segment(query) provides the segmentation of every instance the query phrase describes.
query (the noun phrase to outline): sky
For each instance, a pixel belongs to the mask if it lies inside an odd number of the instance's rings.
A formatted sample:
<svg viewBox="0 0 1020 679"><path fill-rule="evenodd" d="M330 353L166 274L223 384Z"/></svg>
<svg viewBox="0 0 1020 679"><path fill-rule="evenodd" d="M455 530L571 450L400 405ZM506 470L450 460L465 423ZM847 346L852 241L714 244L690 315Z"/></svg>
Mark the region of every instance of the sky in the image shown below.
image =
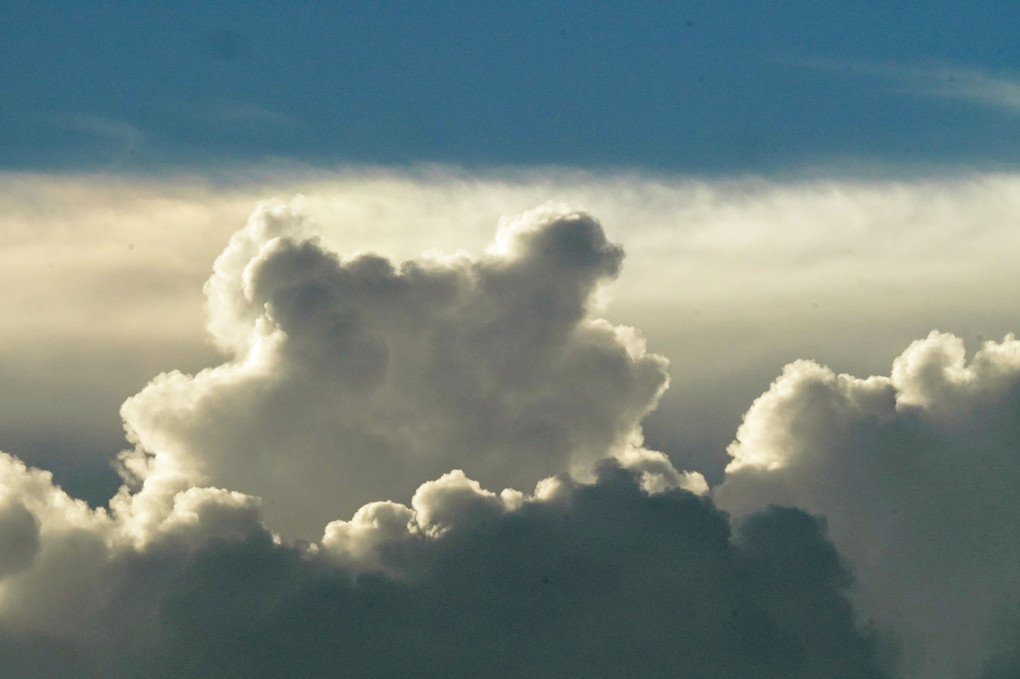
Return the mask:
<svg viewBox="0 0 1020 679"><path fill-rule="evenodd" d="M1020 348L1014 291L1020 287L1019 7L1012 3L512 3L41 3L0 3L0 311L0 677L659 676L998 679L1020 676Z"/></svg>

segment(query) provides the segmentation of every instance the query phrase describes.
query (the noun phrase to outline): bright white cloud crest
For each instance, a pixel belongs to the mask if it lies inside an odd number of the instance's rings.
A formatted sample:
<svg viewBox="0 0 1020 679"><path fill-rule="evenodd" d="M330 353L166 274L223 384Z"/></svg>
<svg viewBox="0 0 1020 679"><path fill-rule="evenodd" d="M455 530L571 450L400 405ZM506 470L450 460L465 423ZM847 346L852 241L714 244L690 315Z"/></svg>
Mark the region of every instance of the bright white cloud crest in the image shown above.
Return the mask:
<svg viewBox="0 0 1020 679"><path fill-rule="evenodd" d="M161 375L123 406L122 414L139 452L126 462L138 476L183 475L191 483L211 483L261 496L270 525L290 536L316 537L326 523L378 498L409 496L422 481L459 468L488 486L530 488L539 480L564 470L584 471L601 458L640 443L639 421L655 404L667 383L665 358L647 353L635 332L586 316L591 298L599 286L617 275L623 255L590 216L550 205L503 224L492 250L479 260L465 256L394 264L372 253L340 258L325 249L310 231L307 221L286 204L261 206L217 260L207 287L211 331L218 344L234 353L233 361L191 376L176 372Z"/></svg>
<svg viewBox="0 0 1020 679"><path fill-rule="evenodd" d="M864 614L903 638L910 677L975 677L989 650L987 642L1001 617L1015 614L1010 605L1020 597L1020 542L1017 538L1020 508L1015 490L1020 479L1020 342L1011 334L1000 342L986 342L968 364L962 339L934 331L925 339L914 342L893 364L890 377L852 378L805 360L791 364L746 415L729 452L733 458L724 483L713 491L718 504L739 516L774 503L797 506L826 517L834 544L852 561L858 580L857 594Z"/></svg>
<svg viewBox="0 0 1020 679"><path fill-rule="evenodd" d="M0 453L0 628L4 670L35 676L47 655L55 676L98 672L106 676L132 676L131 666L147 666L161 637L163 601L207 544L240 544L264 535L263 519L288 537L322 538L301 554L353 573L380 571L398 579L414 576L446 536L473 531L526 505L562 499L575 482L544 478L569 470L589 475L594 461L615 453L656 493L683 487L706 490L700 474L679 474L662 454L640 448L640 421L666 387L665 360L647 352L637 332L587 317L591 296L617 273L623 256L591 216L550 205L503 224L496 246L481 259L460 256L394 265L379 256L362 254L343 259L323 248L306 219L288 204L262 204L217 260L206 288L212 337L234 359L191 376L177 371L161 375L122 407L125 424L136 449L121 456L126 476L137 488L123 487L105 509L94 509L56 488L51 475ZM544 495L528 496L518 490L486 491L474 477L502 486L534 487L540 479ZM369 500L410 496L410 505Z"/></svg>

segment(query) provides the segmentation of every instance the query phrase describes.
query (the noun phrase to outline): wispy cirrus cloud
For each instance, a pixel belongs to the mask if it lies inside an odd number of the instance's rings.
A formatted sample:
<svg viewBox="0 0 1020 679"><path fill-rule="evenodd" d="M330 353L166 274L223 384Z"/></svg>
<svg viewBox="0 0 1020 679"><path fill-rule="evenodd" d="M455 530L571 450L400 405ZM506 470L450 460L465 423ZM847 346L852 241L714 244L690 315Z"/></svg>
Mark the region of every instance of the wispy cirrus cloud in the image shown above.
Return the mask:
<svg viewBox="0 0 1020 679"><path fill-rule="evenodd" d="M884 81L893 85L899 91L913 96L932 97L964 102L1020 114L1020 75L989 72L943 62L935 62L923 64L909 64L853 61L847 62L822 59L796 62L801 66L816 70L837 72Z"/></svg>
<svg viewBox="0 0 1020 679"><path fill-rule="evenodd" d="M138 128L127 122L89 114L76 113L67 115L57 116L56 121L58 125L65 128L89 133L106 138L121 141L126 144L138 144L145 137L144 133Z"/></svg>
<svg viewBox="0 0 1020 679"><path fill-rule="evenodd" d="M212 117L223 122L233 124L258 125L285 125L294 123L293 118L277 111L246 102L223 102L212 107L210 112Z"/></svg>
<svg viewBox="0 0 1020 679"><path fill-rule="evenodd" d="M78 112L80 113L63 114L55 116L52 121L56 127L74 132L91 139L92 143L102 149L100 155L114 161L120 161L135 155L141 151L148 141L148 135L143 130L131 123L123 120Z"/></svg>
<svg viewBox="0 0 1020 679"><path fill-rule="evenodd" d="M907 93L961 101L983 106L1005 109L1015 114L1020 114L1020 78L1002 76L947 64L938 64L929 66L896 67L892 66L876 69L876 74L898 81Z"/></svg>

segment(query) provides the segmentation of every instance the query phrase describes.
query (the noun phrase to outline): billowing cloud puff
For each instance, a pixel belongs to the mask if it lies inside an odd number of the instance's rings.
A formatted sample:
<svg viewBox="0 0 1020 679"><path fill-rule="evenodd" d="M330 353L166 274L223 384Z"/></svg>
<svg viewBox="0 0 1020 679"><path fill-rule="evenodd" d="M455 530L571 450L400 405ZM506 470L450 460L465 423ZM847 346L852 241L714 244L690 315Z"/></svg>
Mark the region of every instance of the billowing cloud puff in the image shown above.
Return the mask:
<svg viewBox="0 0 1020 679"><path fill-rule="evenodd" d="M773 510L749 519L733 536L727 518L706 500L678 489L649 497L631 473L607 464L593 485L569 483L551 499L528 498L517 510L502 510L494 496L454 475L416 496L416 501L456 498L454 514L471 513L486 520L454 525L440 536L421 531L409 539L432 544L420 574L397 580L372 572L353 578L328 566L329 559L309 560L264 538L215 546L203 553L165 599L163 615L166 666L158 676L270 676L563 677L567 676L646 677L709 676L724 678L881 677L874 642L855 628L851 608L841 593L848 577L818 521L796 510ZM388 547L406 556L407 540L380 523L376 550L383 559Z"/></svg>
<svg viewBox="0 0 1020 679"><path fill-rule="evenodd" d="M263 532L256 499L236 493L204 487L159 495L152 487L132 497L125 491L111 502L110 510L93 509L54 486L49 472L29 468L9 455L0 453L0 614L0 677L134 676L126 672L133 658L142 656L158 637L159 602L168 584L182 573L194 554L211 540L240 540Z"/></svg>
<svg viewBox="0 0 1020 679"><path fill-rule="evenodd" d="M773 509L750 517L733 532L727 517L706 498L677 488L651 493L643 489L642 473L610 460L600 464L595 482L583 484L565 475L544 481L534 495L506 491L498 496L457 470L420 486L408 507L391 501L367 504L350 520L331 523L320 543L296 546L280 543L259 522L257 501L235 492L197 487L161 495L153 485L132 496L123 491L108 511L90 509L53 486L47 473L30 469L6 455L0 457L0 484L6 495L2 533L6 570L0 582L0 676L77 678L346 676L476 676L709 676L740 678L886 677L876 639L856 626L846 594L849 578L820 521L796 509Z"/></svg>
<svg viewBox="0 0 1020 679"><path fill-rule="evenodd" d="M588 316L595 293L618 274L623 256L590 215L548 205L503 223L485 256L456 255L395 264L371 253L341 258L324 247L301 215L285 204L263 204L229 243L206 286L210 332L232 360L192 376L177 372L162 374L123 406L122 413L137 451L125 464L138 478L181 478L190 483L211 483L262 497L269 525L287 534L313 538L328 521L348 515L369 501L409 495L422 481L458 468L490 487L532 488L538 480L565 470L582 473L596 460L640 445L640 420L654 405L667 384L666 359L647 352L637 331Z"/></svg>
<svg viewBox="0 0 1020 679"><path fill-rule="evenodd" d="M845 591L850 579L817 520L797 510L772 510L752 517L732 534L727 519L705 499L679 488L651 495L641 488L636 473L606 463L592 485L561 477L558 490L547 497L519 497L509 505L461 474L452 474L419 488L411 508L379 504L359 512L360 532L340 541L329 531L321 547L299 549L276 542L264 531L208 538L197 550L160 532L144 545L114 540L89 564L102 580L72 591L89 602L65 629L44 626L19 632L0 608L0 671L6 676L112 677L459 676L706 676L741 678L884 677L874 639L857 629ZM349 558L369 556L379 568L352 568ZM244 512L219 498L218 512ZM65 557L60 570L74 568Z"/></svg>
<svg viewBox="0 0 1020 679"><path fill-rule="evenodd" d="M894 362L890 377L853 378L804 360L792 363L748 412L729 451L732 457L725 481L713 494L722 507L740 516L774 503L794 505L826 517L835 544L850 560L859 581L856 593L863 615L902 638L906 675L934 679L976 676L989 654L997 654L988 676L1002 676L996 668L1010 666L1020 646L1013 638L1012 656L990 645L1002 620L1014 615L1020 591L1020 501L1016 491L1020 478L1020 342L1010 335L1001 342L986 342L968 364L962 339L935 332L913 344Z"/></svg>

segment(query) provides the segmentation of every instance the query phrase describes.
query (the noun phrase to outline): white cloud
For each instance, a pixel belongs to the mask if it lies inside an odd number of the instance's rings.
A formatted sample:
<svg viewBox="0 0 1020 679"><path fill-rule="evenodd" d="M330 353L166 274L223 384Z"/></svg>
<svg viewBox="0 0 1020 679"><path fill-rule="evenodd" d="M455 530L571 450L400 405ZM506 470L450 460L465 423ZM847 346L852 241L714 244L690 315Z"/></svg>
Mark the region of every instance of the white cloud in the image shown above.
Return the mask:
<svg viewBox="0 0 1020 679"><path fill-rule="evenodd" d="M377 255L361 254L341 259L324 248L303 216L286 204L264 204L218 259L206 288L212 336L232 356L229 362L191 376L176 372L161 375L123 405L122 413L140 459L128 462L140 476L165 475L229 487L263 497L270 525L290 536L315 537L325 523L376 499L405 496L426 479L460 467L491 485L529 488L544 477L566 470L578 472L640 440L639 424L667 384L665 359L646 352L636 333L587 316L593 291L617 275L623 255L589 215L549 205L502 224L494 247L484 257L410 261L397 265Z"/></svg>
<svg viewBox="0 0 1020 679"><path fill-rule="evenodd" d="M962 339L936 331L912 345L894 361L890 377L853 378L804 360L791 364L748 412L729 451L732 457L725 482L712 493L722 507L739 516L774 503L794 505L826 517L834 543L850 560L858 581L857 593L862 616L873 618L880 627L896 631L903 638L907 676L935 679L976 676L987 654L994 623L1020 595L1020 547L1015 534L1020 515L1015 486L1020 474L1020 342L1010 335L1000 342L986 342L968 364Z"/></svg>
<svg viewBox="0 0 1020 679"><path fill-rule="evenodd" d="M209 488L193 488L163 494L152 486L133 496L123 495L111 504L111 511L94 510L55 487L48 472L29 468L9 455L0 453L0 555L0 647L5 650L0 659L0 673L16 672L17 676L50 676L44 669L54 664L53 676L125 676L122 662L153 644L158 624L159 600L168 582L181 572L195 550L213 539L240 540L262 530L257 515L257 501L239 494ZM66 654L67 665L58 659Z"/></svg>
<svg viewBox="0 0 1020 679"><path fill-rule="evenodd" d="M201 292L210 264L259 198L302 192L301 209L319 224L327 248L343 253L371 250L397 261L417 258L424 251L482 253L498 220L553 198L598 214L610 237L626 244L628 263L608 294L594 300L613 323L641 328L651 351L670 357L672 388L644 427L649 438L716 482L721 477L725 447L746 408L783 364L804 355L855 373L871 373L914 338L938 326L964 337L969 345L1014 330L1014 308L1006 291L1020 286L1020 271L1013 264L1020 255L1020 189L1014 175L988 175L896 181L822 179L782 183L751 179L714 182L634 175L600 175L558 170L467 175L450 169L305 171L279 168L217 179L3 176L0 191L6 209L0 222L7 244L0 252L0 285L7 331L0 355L11 368L0 380L23 397L0 405L5 444L49 466L57 454L39 452L56 431L65 449L75 440L89 440L88 454L119 449L121 434L115 407L154 374L176 368L192 373L220 361L206 343Z"/></svg>

